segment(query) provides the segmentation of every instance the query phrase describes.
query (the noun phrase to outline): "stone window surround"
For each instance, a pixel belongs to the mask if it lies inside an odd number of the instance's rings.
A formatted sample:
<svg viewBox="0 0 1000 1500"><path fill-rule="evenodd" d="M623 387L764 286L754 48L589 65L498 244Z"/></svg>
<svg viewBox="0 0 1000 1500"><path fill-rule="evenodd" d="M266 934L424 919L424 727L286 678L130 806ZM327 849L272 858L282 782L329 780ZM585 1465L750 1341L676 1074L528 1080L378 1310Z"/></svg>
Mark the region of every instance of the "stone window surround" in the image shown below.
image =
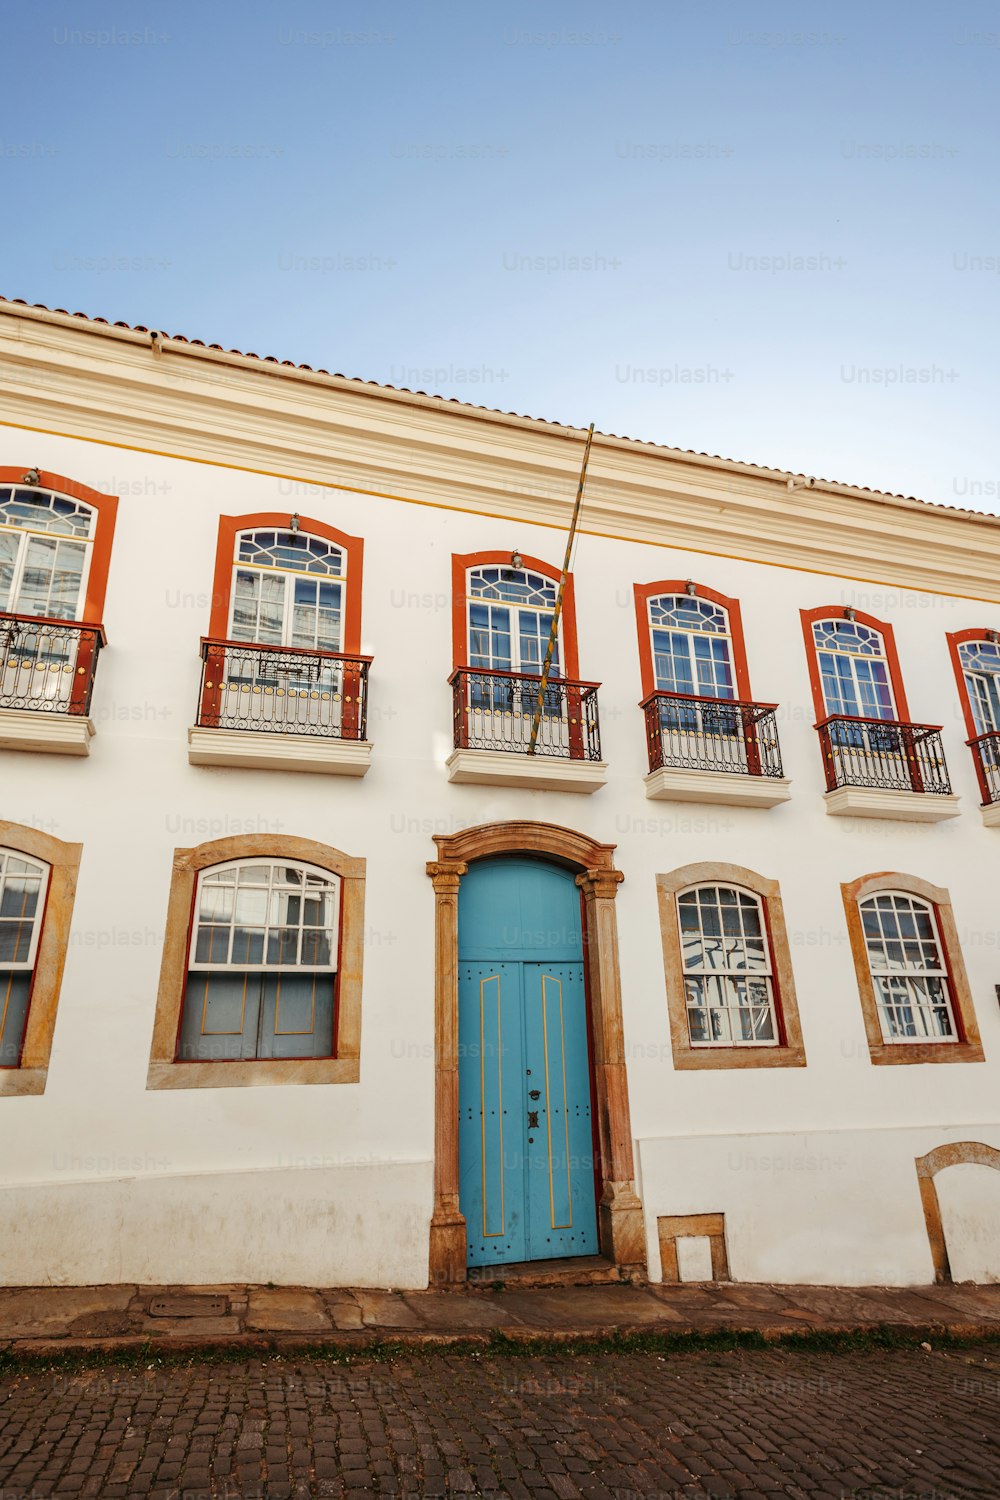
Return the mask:
<svg viewBox="0 0 1000 1500"><path fill-rule="evenodd" d="M66 957L83 844L68 843L35 829L0 820L0 845L43 862L49 867L48 886L36 954L22 1054L18 1068L0 1068L0 1096L41 1095L45 1090L57 1009Z"/></svg>
<svg viewBox="0 0 1000 1500"><path fill-rule="evenodd" d="M980 1165L1000 1171L1000 1151L985 1143L973 1141L947 1143L914 1160L935 1276L935 1285L949 1284L953 1281L939 1198L934 1180L938 1173L952 1166L964 1164Z"/></svg>
<svg viewBox="0 0 1000 1500"><path fill-rule="evenodd" d="M890 1064L982 1062L984 1055L949 892L917 877L891 872L882 872L861 877L841 886L852 956L855 968L870 1056L873 1064ZM960 1038L951 1042L889 1043L884 1040L860 913L860 903L873 894L895 890L922 898L934 907L950 983L952 1004Z"/></svg>
<svg viewBox="0 0 1000 1500"><path fill-rule="evenodd" d="M791 957L778 882L736 865L712 861L693 863L656 877L672 1051L675 1070L789 1067L806 1066L806 1060L795 990ZM772 979L780 1038L779 1045L695 1046L690 1039L685 992L677 902L678 893L697 884L725 884L741 887L762 898L772 957Z"/></svg>
<svg viewBox="0 0 1000 1500"><path fill-rule="evenodd" d="M584 899L585 969L591 1011L597 1144L603 1185L597 1211L600 1253L629 1274L644 1279L646 1268L645 1226L641 1201L636 1191L624 1043L615 899L623 874L613 867L614 845L600 844L587 836L554 824L512 820L435 837L439 857L426 866L435 891L435 1141L433 1214L430 1231L429 1278L432 1287L466 1282L466 1222L459 1205L458 1093L458 890L471 861L506 853L546 857L573 870Z"/></svg>
<svg viewBox="0 0 1000 1500"><path fill-rule="evenodd" d="M365 862L313 840L284 835L252 834L214 840L190 849L175 849L146 1090L239 1087L291 1084L328 1084L357 1083L360 1078L360 1038L364 924ZM302 860L339 875L342 883L340 960L335 1011L336 1056L328 1058L180 1062L175 1059L188 966L188 952L196 879L200 871L231 860L247 858Z"/></svg>

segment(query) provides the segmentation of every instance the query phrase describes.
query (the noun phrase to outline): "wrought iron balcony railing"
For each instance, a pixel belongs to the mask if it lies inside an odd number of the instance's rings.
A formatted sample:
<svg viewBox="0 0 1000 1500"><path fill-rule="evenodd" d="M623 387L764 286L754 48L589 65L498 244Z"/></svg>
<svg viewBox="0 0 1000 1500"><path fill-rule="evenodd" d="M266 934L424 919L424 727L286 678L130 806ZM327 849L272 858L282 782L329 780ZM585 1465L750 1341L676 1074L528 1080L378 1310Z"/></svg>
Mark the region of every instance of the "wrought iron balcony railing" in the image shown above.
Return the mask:
<svg viewBox="0 0 1000 1500"><path fill-rule="evenodd" d="M57 715L88 716L90 708L98 655L107 638L101 625L15 614L0 614L0 708L22 710Z"/></svg>
<svg viewBox="0 0 1000 1500"><path fill-rule="evenodd" d="M371 658L293 647L278 647L214 639L202 639L203 665L197 724L201 727L301 735L362 741L366 739L368 679Z"/></svg>
<svg viewBox="0 0 1000 1500"><path fill-rule="evenodd" d="M984 806L1000 802L1000 731L991 731L976 737L968 742L973 754Z"/></svg>
<svg viewBox="0 0 1000 1500"><path fill-rule="evenodd" d="M774 706L657 691L643 701L650 772L666 767L778 778L783 775Z"/></svg>
<svg viewBox="0 0 1000 1500"><path fill-rule="evenodd" d="M453 689L454 747L529 754L532 725L538 709L541 675L462 668L457 668L448 681ZM534 753L540 756L598 762L601 756L597 693L599 684L550 677L545 688Z"/></svg>
<svg viewBox="0 0 1000 1500"><path fill-rule="evenodd" d="M820 737L828 791L845 785L934 794L951 794L951 785L939 727L849 716L831 716L816 726Z"/></svg>

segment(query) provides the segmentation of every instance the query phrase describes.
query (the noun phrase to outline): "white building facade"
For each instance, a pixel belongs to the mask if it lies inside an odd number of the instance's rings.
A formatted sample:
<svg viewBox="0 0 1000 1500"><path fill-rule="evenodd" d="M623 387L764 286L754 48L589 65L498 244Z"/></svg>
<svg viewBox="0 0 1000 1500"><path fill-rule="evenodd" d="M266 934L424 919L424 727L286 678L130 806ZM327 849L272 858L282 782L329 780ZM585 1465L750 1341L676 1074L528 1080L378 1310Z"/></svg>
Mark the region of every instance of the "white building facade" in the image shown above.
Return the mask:
<svg viewBox="0 0 1000 1500"><path fill-rule="evenodd" d="M652 1279L869 1285L1000 1278L1000 520L625 439L596 436L548 688L538 692L583 448L582 432L15 303L0 306L0 1114L6 1121L0 1283L260 1282L407 1287L501 1278L510 1264L578 1261Z"/></svg>

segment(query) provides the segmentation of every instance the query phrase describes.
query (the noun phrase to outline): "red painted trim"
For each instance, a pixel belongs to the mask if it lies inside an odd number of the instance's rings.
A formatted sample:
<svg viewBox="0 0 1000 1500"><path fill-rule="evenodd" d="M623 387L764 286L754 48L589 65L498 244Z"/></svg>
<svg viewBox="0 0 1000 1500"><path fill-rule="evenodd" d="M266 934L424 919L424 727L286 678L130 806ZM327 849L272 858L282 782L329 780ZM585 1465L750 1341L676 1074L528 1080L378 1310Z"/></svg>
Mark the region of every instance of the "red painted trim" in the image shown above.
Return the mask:
<svg viewBox="0 0 1000 1500"><path fill-rule="evenodd" d="M230 598L237 536L240 532L262 528L289 530L289 512L268 512L220 517L208 636L217 639L226 639L229 634ZM319 536L343 549L347 560L347 573L343 611L343 655L356 656L360 651L364 540L347 534L322 522L306 517L300 517L300 532Z"/></svg>
<svg viewBox="0 0 1000 1500"><path fill-rule="evenodd" d="M829 714L824 697L812 627L816 621L829 619L838 620L846 618L843 606L822 606L809 610L800 610L809 676L817 722L825 721ZM856 621L874 630L882 636L898 722L907 723L911 721L897 653L892 625L860 610L854 610L854 617Z"/></svg>
<svg viewBox="0 0 1000 1500"><path fill-rule="evenodd" d="M674 579L634 585L634 590L643 698L648 698L656 689L651 637L648 615L648 601L661 595L686 594L688 581ZM737 698L745 702L752 701L744 635L739 601L724 595L702 584L696 584L694 597L705 599L725 609L728 615Z"/></svg>
<svg viewBox="0 0 1000 1500"><path fill-rule="evenodd" d="M86 593L79 623L100 624L103 616L119 497L101 493L75 481L48 471L39 471L40 481L38 486L24 486L23 477L29 466L15 467L0 467L0 485L49 490L92 506L96 515Z"/></svg>
<svg viewBox="0 0 1000 1500"><path fill-rule="evenodd" d="M988 641L989 633L986 628L972 628L946 634L967 733L970 739L976 738L979 732L977 728L959 654L960 645L969 641Z"/></svg>
<svg viewBox="0 0 1000 1500"><path fill-rule="evenodd" d="M468 648L466 579L469 568L497 565L511 567L511 551L483 551L470 554L452 554L452 569L453 669L467 667ZM574 583L571 572L567 577L560 622L562 650L562 671L565 678L575 682L579 677L579 660ZM522 566L558 583L561 577L561 569L522 552Z"/></svg>
<svg viewBox="0 0 1000 1500"><path fill-rule="evenodd" d="M969 741L975 740L979 735L958 650L962 643L975 640L985 641L990 637L986 628L971 628L961 631L946 634L964 720ZM989 805L991 793L979 748L973 746L973 758L983 806Z"/></svg>

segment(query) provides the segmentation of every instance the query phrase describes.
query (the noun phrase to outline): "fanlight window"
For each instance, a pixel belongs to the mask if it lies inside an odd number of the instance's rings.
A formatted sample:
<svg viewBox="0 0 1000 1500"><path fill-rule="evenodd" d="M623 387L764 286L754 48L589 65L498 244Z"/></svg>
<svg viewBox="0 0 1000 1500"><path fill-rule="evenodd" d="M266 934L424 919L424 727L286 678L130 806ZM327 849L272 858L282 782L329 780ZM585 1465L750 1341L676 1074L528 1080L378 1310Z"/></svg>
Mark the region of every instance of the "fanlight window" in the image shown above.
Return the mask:
<svg viewBox="0 0 1000 1500"><path fill-rule="evenodd" d="M540 673L551 632L557 593L556 582L530 570L493 566L471 569L468 576L469 666L482 671ZM560 676L559 642L557 638L551 666L551 677Z"/></svg>
<svg viewBox="0 0 1000 1500"><path fill-rule="evenodd" d="M234 568L230 639L264 645L289 646L329 652L341 652L344 589L346 585L346 556L343 550L323 538L305 533L267 529L242 533L238 538Z"/></svg>
<svg viewBox="0 0 1000 1500"><path fill-rule="evenodd" d="M720 606L699 597L684 595L665 595L648 600L648 614L656 688L660 691L716 699L733 699L735 694L731 639L727 611Z"/></svg>
<svg viewBox="0 0 1000 1500"><path fill-rule="evenodd" d="M16 1067L20 1059L48 878L48 867L9 849L0 849L0 1034L0 1066Z"/></svg>
<svg viewBox="0 0 1000 1500"><path fill-rule="evenodd" d="M0 611L48 618L79 619L94 532L95 511L82 502L41 489L0 487Z"/></svg>
<svg viewBox="0 0 1000 1500"><path fill-rule="evenodd" d="M730 886L697 886L678 895L678 909L689 1034L692 1046L730 1046L777 1045L780 1039L776 1016L772 960L762 900L747 890Z"/></svg>
<svg viewBox="0 0 1000 1500"><path fill-rule="evenodd" d="M957 1040L948 973L933 907L915 896L898 892L882 892L861 902L860 909L868 959L884 1041L901 1043Z"/></svg>
<svg viewBox="0 0 1000 1500"><path fill-rule="evenodd" d="M827 715L895 720L897 716L883 637L876 631L860 623L844 619L827 619L814 622L812 628Z"/></svg>
<svg viewBox="0 0 1000 1500"><path fill-rule="evenodd" d="M179 1054L179 1060L229 1060L242 1058L327 1057L333 1055L333 1021L340 924L340 877L302 863L244 860L205 870L198 881Z"/></svg>
<svg viewBox="0 0 1000 1500"><path fill-rule="evenodd" d="M969 641L959 644L959 655L977 735L1000 732L1000 644L987 641Z"/></svg>

